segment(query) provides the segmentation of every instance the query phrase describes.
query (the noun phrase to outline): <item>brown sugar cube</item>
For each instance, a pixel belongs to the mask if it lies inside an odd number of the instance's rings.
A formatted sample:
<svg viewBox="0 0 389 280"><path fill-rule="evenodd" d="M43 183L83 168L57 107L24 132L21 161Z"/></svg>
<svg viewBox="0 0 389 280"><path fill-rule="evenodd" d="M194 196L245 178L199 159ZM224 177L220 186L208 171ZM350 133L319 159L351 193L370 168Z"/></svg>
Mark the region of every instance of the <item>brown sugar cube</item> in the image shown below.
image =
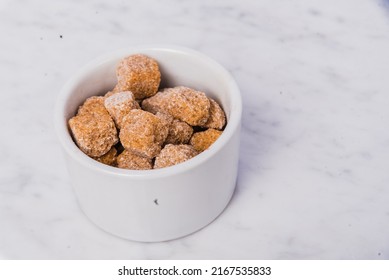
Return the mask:
<svg viewBox="0 0 389 280"><path fill-rule="evenodd" d="M160 152L161 146L167 137L168 131L168 126L166 122L158 117L148 112L137 109L133 109L123 118L123 125L119 135L121 142L124 148L142 157L153 158Z"/></svg>
<svg viewBox="0 0 389 280"><path fill-rule="evenodd" d="M197 155L198 153L192 146L188 145L176 145L168 144L161 150L160 154L156 157L155 161L154 166L155 169L162 168L178 164L190 159L191 158Z"/></svg>
<svg viewBox="0 0 389 280"><path fill-rule="evenodd" d="M94 113L85 113L79 114L69 120L68 124L74 139L78 147L87 155L93 157L99 157L107 153L118 141L117 131L114 123L108 113L104 114Z"/></svg>
<svg viewBox="0 0 389 280"><path fill-rule="evenodd" d="M115 147L112 147L107 153L99 157L95 158L98 161L104 164L112 166L116 166L117 162L117 151Z"/></svg>
<svg viewBox="0 0 389 280"><path fill-rule="evenodd" d="M168 135L164 143L165 144L184 144L188 143L193 133L193 128L189 125L186 123L173 118L172 116L157 111L156 116L161 118L167 121L167 125L169 126L169 130Z"/></svg>
<svg viewBox="0 0 389 280"><path fill-rule="evenodd" d="M220 130L223 128L226 122L226 118L223 110L218 103L214 100L210 98L209 97L210 105L209 117L207 121L203 126L203 127L212 128Z"/></svg>
<svg viewBox="0 0 389 280"><path fill-rule="evenodd" d="M205 131L199 132L194 133L190 140L190 144L199 152L201 152L209 148L218 138L222 133L222 131L216 130L211 128Z"/></svg>
<svg viewBox="0 0 389 280"><path fill-rule="evenodd" d="M153 59L145 55L139 54L135 54L137 55L132 55L123 59L118 63L116 71L118 82L117 86L120 91L131 91L134 95L136 99L143 99L154 95L158 90L161 79L161 74L157 62Z"/></svg>
<svg viewBox="0 0 389 280"><path fill-rule="evenodd" d="M169 114L178 120L183 121L193 126L201 126L205 124L209 117L210 102L205 93L181 86L180 87L168 88L149 98L142 101L142 108L145 110L153 113L160 112Z"/></svg>
<svg viewBox="0 0 389 280"><path fill-rule="evenodd" d="M169 127L169 132L167 137L165 141L165 144L184 144L188 143L193 133L193 128L185 122L180 121L176 119L175 118Z"/></svg>
<svg viewBox="0 0 389 280"><path fill-rule="evenodd" d="M133 109L140 109L139 104L135 101L134 96L130 91L115 93L106 98L104 102L105 107L113 119L118 129L121 129L122 125L122 121L125 115L126 115Z"/></svg>
<svg viewBox="0 0 389 280"><path fill-rule="evenodd" d="M77 115L69 120L69 127L76 143L83 152L92 157L99 157L105 154L110 150L112 146L118 142L118 138L116 128L112 119L104 106L104 97L93 96L89 98L79 107Z"/></svg>
<svg viewBox="0 0 389 280"><path fill-rule="evenodd" d="M152 169L152 163L151 159L139 156L127 150L125 150L118 156L117 161L117 167L122 168L134 170L145 170Z"/></svg>
<svg viewBox="0 0 389 280"><path fill-rule="evenodd" d="M77 115L92 114L96 115L97 114L106 115L110 116L104 105L104 97L100 96L93 96L88 98L87 98L84 103L80 106L78 110Z"/></svg>

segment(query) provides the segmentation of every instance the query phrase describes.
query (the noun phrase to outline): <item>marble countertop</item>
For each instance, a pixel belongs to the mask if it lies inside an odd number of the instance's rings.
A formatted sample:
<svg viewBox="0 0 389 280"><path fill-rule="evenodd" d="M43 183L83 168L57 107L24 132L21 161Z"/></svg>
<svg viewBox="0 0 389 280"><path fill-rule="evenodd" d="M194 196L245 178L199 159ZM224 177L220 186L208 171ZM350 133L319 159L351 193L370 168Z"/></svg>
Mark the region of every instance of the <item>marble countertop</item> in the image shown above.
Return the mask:
<svg viewBox="0 0 389 280"><path fill-rule="evenodd" d="M150 0L144 1L97 1L1 0L0 5L0 76L1 94L0 129L0 258L7 259L389 259L389 41L389 1L314 1L306 0L284 1L229 0L207 1ZM173 241L158 243L137 243L114 237L98 229L82 213L76 200L53 127L53 108L59 90L69 77L83 65L99 55L128 46L153 43L174 44L194 48L217 60L233 74L242 90L244 109L239 174L237 188L230 205L216 221L195 234Z"/></svg>

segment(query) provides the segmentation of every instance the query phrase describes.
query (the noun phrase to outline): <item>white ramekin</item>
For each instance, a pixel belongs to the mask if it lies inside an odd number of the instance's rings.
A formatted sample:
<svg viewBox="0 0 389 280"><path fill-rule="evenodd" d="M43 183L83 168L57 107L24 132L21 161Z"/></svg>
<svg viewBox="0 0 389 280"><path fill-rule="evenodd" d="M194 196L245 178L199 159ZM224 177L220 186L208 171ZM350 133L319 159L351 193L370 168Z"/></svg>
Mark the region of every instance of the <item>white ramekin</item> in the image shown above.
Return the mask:
<svg viewBox="0 0 389 280"><path fill-rule="evenodd" d="M235 188L238 166L240 129L242 106L241 97L237 84L229 73L215 61L196 51L181 47L151 46L147 47L135 47L118 51L94 60L73 76L63 88L58 98L55 110L55 125L59 140L62 146L71 180L80 205L87 217L105 231L124 238L139 241L152 242L169 240L184 236L202 228L214 220L223 210L230 200ZM111 167L100 163L90 158L80 151L73 141L66 122L76 113L78 107L87 97L104 94L116 84L115 69L117 62L122 58L135 53L141 53L152 57L158 61L162 75L162 88L181 85L191 87L202 91L219 102L224 109L227 117L227 125L221 136L210 148L199 155L183 163L171 167L154 170L128 170Z"/></svg>

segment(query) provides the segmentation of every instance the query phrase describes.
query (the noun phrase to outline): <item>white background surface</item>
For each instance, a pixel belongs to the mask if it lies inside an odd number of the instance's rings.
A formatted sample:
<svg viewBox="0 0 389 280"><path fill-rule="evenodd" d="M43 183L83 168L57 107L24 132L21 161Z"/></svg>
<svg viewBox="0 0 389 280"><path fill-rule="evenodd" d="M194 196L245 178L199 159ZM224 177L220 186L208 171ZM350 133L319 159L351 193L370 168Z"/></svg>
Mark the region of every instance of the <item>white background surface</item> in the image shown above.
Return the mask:
<svg viewBox="0 0 389 280"><path fill-rule="evenodd" d="M215 259L389 259L389 132L388 128L389 116L389 3L377 0L312 1L306 0L276 1L202 1L155 0L139 1L0 1L0 73L1 97L0 126L0 257L6 259ZM239 176L236 192L228 208L215 222L193 235L169 242L149 244L126 241L107 234L90 223L78 207L53 128L52 117L56 97L61 87L73 73L96 56L125 47L149 43L177 44L196 49L215 59L232 72L242 90L244 110Z"/></svg>

